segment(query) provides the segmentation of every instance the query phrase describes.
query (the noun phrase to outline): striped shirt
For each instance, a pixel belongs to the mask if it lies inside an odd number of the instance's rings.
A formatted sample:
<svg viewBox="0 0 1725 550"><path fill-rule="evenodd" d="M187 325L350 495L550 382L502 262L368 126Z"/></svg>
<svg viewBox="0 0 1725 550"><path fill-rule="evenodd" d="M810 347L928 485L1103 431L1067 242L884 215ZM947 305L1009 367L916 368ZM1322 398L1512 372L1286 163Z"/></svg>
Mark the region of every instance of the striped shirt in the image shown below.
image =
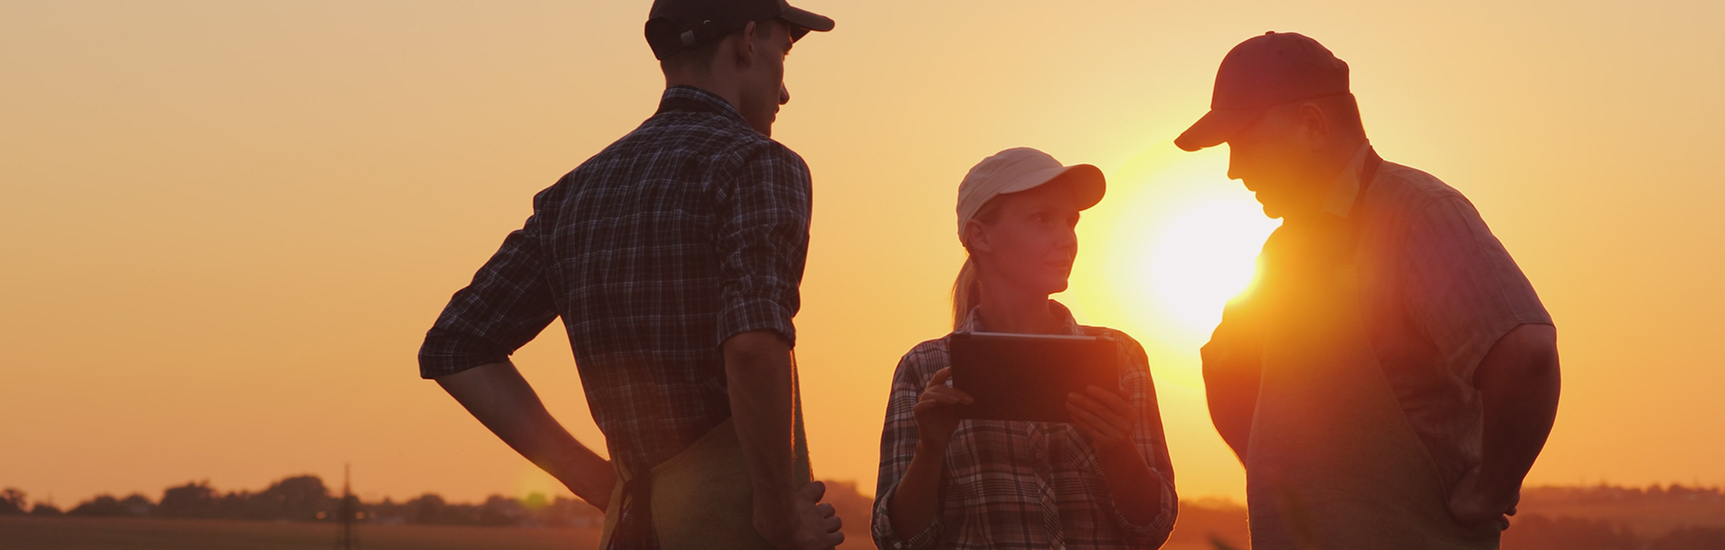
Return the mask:
<svg viewBox="0 0 1725 550"><path fill-rule="evenodd" d="M913 408L933 374L950 364L949 337L923 342L903 356L893 378L882 437L879 475L873 514L873 536L878 547L887 550L962 549L1132 549L1160 547L1171 531L1178 511L1172 471L1146 355L1142 347L1125 333L1111 329L1078 325L1066 308L1051 300L1051 308L1065 319L1065 334L1110 337L1119 344L1122 358L1120 377L1130 403L1140 414L1131 439L1161 483L1160 511L1148 524L1132 524L1113 507L1108 483L1089 440L1068 423L960 420L943 461L944 500L939 517L924 531L904 534L892 528L887 506L912 459L918 439ZM982 331L974 310L958 331Z"/></svg>
<svg viewBox="0 0 1725 550"><path fill-rule="evenodd" d="M1368 333L1380 364L1410 424L1430 454L1446 486L1452 486L1481 460L1483 408L1472 378L1480 362L1499 339L1521 324L1554 324L1527 278L1466 197L1428 172L1384 161L1370 182L1359 182L1359 169L1369 149L1367 145L1341 174L1325 211L1359 225L1358 240L1352 258L1360 273L1362 302ZM1211 341L1203 347L1204 368L1258 369L1262 356L1257 312L1250 294L1230 303ZM1292 220L1268 239L1261 262L1271 255L1302 220Z"/></svg>

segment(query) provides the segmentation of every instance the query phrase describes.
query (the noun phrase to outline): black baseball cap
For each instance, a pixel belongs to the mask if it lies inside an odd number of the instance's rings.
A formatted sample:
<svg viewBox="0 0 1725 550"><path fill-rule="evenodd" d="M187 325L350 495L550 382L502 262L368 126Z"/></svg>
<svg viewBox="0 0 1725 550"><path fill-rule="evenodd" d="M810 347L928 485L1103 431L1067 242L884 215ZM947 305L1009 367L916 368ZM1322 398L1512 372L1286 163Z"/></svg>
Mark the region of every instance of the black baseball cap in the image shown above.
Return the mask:
<svg viewBox="0 0 1725 550"><path fill-rule="evenodd" d="M654 0L645 29L646 38L656 58L662 60L686 48L742 30L750 22L760 22L776 18L790 23L795 29L792 34L793 42L811 31L827 32L833 29L835 24L830 18L791 6L784 0Z"/></svg>
<svg viewBox="0 0 1725 550"><path fill-rule="evenodd" d="M1183 150L1192 151L1221 144L1253 122L1268 108L1278 104L1350 93L1348 65L1315 40L1300 34L1271 32L1248 39L1234 47L1221 62L1215 81L1210 111L1177 138L1174 143Z"/></svg>

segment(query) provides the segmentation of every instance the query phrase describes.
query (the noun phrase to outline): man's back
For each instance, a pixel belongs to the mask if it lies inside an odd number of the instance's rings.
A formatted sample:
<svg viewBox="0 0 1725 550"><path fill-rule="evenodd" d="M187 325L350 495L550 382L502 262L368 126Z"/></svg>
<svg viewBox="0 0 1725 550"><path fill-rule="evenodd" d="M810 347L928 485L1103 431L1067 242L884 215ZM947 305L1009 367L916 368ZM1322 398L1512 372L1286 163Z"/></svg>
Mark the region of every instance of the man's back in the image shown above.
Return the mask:
<svg viewBox="0 0 1725 550"><path fill-rule="evenodd" d="M422 375L439 376L439 358L475 348L503 357L533 337L554 317L563 317L589 404L615 458L641 471L667 459L730 416L721 343L731 335L754 330L772 330L794 343L791 320L799 306L798 287L806 255L811 186L807 167L795 153L754 131L724 99L699 89L674 86L665 93L665 108L534 198L534 214L452 302L429 335L422 354ZM505 318L533 318L533 323L501 321Z"/></svg>

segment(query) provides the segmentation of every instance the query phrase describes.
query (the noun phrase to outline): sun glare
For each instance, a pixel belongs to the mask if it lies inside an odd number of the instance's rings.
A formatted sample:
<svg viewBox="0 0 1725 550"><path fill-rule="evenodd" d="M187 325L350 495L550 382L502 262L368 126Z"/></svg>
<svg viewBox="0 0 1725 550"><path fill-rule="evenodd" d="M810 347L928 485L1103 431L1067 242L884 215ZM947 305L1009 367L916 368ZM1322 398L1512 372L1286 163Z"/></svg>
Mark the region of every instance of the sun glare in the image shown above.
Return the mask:
<svg viewBox="0 0 1725 550"><path fill-rule="evenodd" d="M1083 322L1115 327L1135 336L1165 366L1158 376L1172 376L1174 382L1196 386L1200 383L1194 358L1219 319L1225 302L1246 289L1253 279L1255 259L1264 240L1280 223L1264 217L1256 200L1237 182L1226 179L1226 148L1186 154L1165 143L1140 155L1109 175L1108 197L1080 223L1080 251L1071 300Z"/></svg>
<svg viewBox="0 0 1725 550"><path fill-rule="evenodd" d="M1189 203L1167 219L1148 248L1137 252L1143 264L1138 270L1151 287L1157 309L1185 326L1205 331L1219 323L1223 303L1245 290L1254 278L1255 257L1266 236L1264 229L1268 220L1256 212L1242 209L1237 201L1207 197Z"/></svg>

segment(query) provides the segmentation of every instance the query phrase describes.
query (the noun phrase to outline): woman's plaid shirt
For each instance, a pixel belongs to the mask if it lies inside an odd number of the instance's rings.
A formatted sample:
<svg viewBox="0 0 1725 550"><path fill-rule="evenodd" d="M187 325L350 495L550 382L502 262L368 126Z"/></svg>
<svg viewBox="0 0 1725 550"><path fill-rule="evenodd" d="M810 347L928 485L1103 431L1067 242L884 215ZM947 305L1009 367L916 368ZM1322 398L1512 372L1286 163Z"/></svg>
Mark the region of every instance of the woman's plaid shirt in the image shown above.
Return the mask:
<svg viewBox="0 0 1725 550"><path fill-rule="evenodd" d="M1137 342L1119 330L1078 325L1064 307L1051 301L1051 308L1066 318L1066 333L1110 337L1120 343L1123 358L1121 379L1131 404L1141 414L1132 438L1139 452L1162 481L1161 511L1149 524L1131 524L1114 509L1107 482L1087 438L1067 423L961 420L944 459L944 501L939 519L921 533L898 533L891 524L886 507L912 459L918 438L913 409L928 381L949 363L949 337L920 343L903 357L894 375L883 432L873 528L875 543L884 550L963 549L1135 549L1160 547L1173 528L1178 508L1172 471L1145 352ZM974 310L959 331L982 330Z"/></svg>
<svg viewBox="0 0 1725 550"><path fill-rule="evenodd" d="M770 330L794 344L793 317L800 307L799 286L805 264L811 208L811 178L806 164L795 152L755 131L726 100L697 88L678 86L665 90L660 112L534 197L534 213L452 299L427 335L419 355L421 376L429 379L505 360L557 317L563 318L590 409L613 457L634 472L644 472L675 455L730 416L722 342L743 331Z"/></svg>

